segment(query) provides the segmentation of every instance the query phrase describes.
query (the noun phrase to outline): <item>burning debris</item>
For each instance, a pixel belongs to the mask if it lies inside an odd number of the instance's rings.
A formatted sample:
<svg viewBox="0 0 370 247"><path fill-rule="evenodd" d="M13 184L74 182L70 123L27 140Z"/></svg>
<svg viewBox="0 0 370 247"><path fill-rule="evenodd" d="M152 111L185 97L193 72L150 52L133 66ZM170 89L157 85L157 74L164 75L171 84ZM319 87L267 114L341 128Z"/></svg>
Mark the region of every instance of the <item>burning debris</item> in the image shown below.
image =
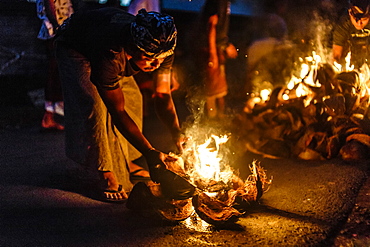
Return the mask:
<svg viewBox="0 0 370 247"><path fill-rule="evenodd" d="M246 150L272 158L296 158L308 160L323 160L339 157L345 160L357 160L368 158L370 149L369 100L369 69L366 64L358 71L337 72L334 67L328 64L315 63L315 58L310 65L302 64L301 75L294 78L284 87L278 87L271 89L270 97L265 101L258 97L251 98L246 105L245 111L236 117L234 123L235 128L245 146Z"/></svg>
<svg viewBox="0 0 370 247"><path fill-rule="evenodd" d="M203 220L208 223L214 225L222 225L228 223L235 223L238 219L247 209L248 205L252 202L257 202L268 188L272 181L267 178L265 170L255 160L250 166L251 175L244 181L234 173L233 169L226 163L220 147L228 140L227 136L218 137L213 135L204 144L198 145L196 141L190 139L188 147L184 152L182 156L177 156L178 160L175 162L170 162L166 163L168 170L184 179L194 186L195 190L192 198L184 198L180 199L165 192L170 186L172 191L176 191L176 184L158 184L151 182L145 183L141 182L135 185L128 199L127 206L129 209L159 214L164 219L171 221L181 221L188 218L195 213Z"/></svg>
<svg viewBox="0 0 370 247"><path fill-rule="evenodd" d="M255 162L251 163L250 169L252 173L244 183L239 177L235 176L232 182L232 188L228 188L211 193L203 191L193 197L193 205L200 218L213 225L217 225L226 223L231 223L237 221L238 217L244 213L250 203L257 202L268 189L272 181L267 179L265 171Z"/></svg>

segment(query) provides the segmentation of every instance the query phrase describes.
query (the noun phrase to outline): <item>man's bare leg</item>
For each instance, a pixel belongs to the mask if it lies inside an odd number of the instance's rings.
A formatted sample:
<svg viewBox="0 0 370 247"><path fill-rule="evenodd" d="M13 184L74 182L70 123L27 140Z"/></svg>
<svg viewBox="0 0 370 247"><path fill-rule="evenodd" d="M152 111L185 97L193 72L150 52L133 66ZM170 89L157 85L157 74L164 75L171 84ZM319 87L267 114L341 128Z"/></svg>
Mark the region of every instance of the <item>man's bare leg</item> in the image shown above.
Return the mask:
<svg viewBox="0 0 370 247"><path fill-rule="evenodd" d="M146 177L150 177L150 176L149 172L142 167L132 162L131 163L130 161L129 166L130 173L135 175L136 176Z"/></svg>

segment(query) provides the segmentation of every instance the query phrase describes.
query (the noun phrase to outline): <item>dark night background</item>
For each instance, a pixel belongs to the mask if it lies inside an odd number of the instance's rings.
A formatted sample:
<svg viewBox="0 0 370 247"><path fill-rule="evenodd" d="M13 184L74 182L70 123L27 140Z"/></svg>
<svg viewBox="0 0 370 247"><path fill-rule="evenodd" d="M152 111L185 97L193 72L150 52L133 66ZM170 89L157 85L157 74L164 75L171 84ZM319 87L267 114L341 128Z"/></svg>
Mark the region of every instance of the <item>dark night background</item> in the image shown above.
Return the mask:
<svg viewBox="0 0 370 247"><path fill-rule="evenodd" d="M263 195L261 205L243 217L244 231L219 229L208 232L196 231L180 226L136 216L121 205L100 202L81 195L71 182L66 180L65 169L71 162L64 154L64 133L41 133L39 129L43 113L43 106L35 107L28 93L42 90L46 77L47 61L43 44L36 36L42 22L36 17L36 4L23 0L0 0L0 195L0 246L136 246L258 246L317 246L329 246L339 235L350 244L337 246L370 246L369 230L370 184L368 177L368 160L350 165L339 160L314 161L290 160L275 160L259 157L263 167L267 169L268 176L273 175L273 183L270 191ZM337 16L346 4L346 0L287 0L288 7L282 16L288 25L289 38L299 49L299 55L308 55L319 47L325 56L330 52L330 33ZM236 109L244 103L243 90L246 66L246 49L254 40L260 37L265 24L263 3L276 0L233 0L229 40L239 48L239 57L227 63L230 92L227 99ZM173 15L179 32L176 63L181 69L180 79L181 87L174 99L182 104L189 85L196 84L198 80L191 58L193 44L197 41L192 32L195 26L201 0L162 0L162 11ZM151 115L146 131L156 147L167 147L166 131L160 128L161 124ZM243 157L238 165L249 164L251 157ZM184 8L191 5L197 8Z"/></svg>
<svg viewBox="0 0 370 247"><path fill-rule="evenodd" d="M0 105L24 104L28 98L24 96L28 91L44 87L47 64L43 43L36 38L41 22L36 15L35 3L24 0L0 0L0 54ZM325 39L322 43L326 46L330 45L330 36L331 24L345 4L345 0L318 1L298 0L300 1L287 0L287 10L281 15L287 23L289 32L289 39L299 46L302 52L311 51L318 36L318 27L321 31L320 39ZM247 47L254 40L260 37L264 22L263 1L234 0L231 7L230 40L239 50L239 57L235 60L228 60L228 73L231 95L234 95L232 100L238 99L245 80L245 55ZM202 1L198 0L189 1L185 0L171 1L162 1L162 11L174 16L179 33L179 38L177 50L177 62L184 68L182 80L183 89L191 81L198 80L192 77L192 63L189 57L192 51L192 46L196 39L190 31L197 25L196 21Z"/></svg>

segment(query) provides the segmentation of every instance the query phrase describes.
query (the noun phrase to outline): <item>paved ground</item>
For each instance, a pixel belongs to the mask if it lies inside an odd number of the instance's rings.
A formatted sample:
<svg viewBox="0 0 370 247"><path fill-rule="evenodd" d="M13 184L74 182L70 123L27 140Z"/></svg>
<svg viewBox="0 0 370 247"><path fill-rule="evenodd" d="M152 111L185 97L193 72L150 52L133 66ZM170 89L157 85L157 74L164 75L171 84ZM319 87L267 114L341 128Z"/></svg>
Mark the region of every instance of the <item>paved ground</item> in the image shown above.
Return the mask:
<svg viewBox="0 0 370 247"><path fill-rule="evenodd" d="M0 173L1 177L0 188L1 207L0 224L0 246L154 246L308 246L369 246L369 212L370 182L366 183L368 165L365 161L355 164L348 164L338 160L313 162L289 160L271 160L249 154L237 155L234 162L240 170L242 176L246 176L247 165L256 157L267 171L267 176L273 176L273 182L270 189L262 198L258 206L250 208L234 227L215 228L201 225L199 221L195 221L190 226L188 221L179 223L167 222L155 217L145 217L134 213L121 204L104 203L87 197L82 189L68 179L66 167L75 165L64 156L63 133L51 133L40 132L39 123L43 112L31 106L18 106L12 108L6 107L1 110L0 125ZM172 149L166 140L168 134L161 124L154 116L150 115L145 122L145 132L156 147L166 150ZM175 100L181 112L184 113L183 98L179 97ZM359 191L365 182L365 190ZM179 115L183 119L187 115ZM358 193L360 197L356 200Z"/></svg>
<svg viewBox="0 0 370 247"><path fill-rule="evenodd" d="M351 213L348 218L346 223L341 230L334 242L335 246L370 246L370 183L370 179L367 179L358 194L355 205Z"/></svg>

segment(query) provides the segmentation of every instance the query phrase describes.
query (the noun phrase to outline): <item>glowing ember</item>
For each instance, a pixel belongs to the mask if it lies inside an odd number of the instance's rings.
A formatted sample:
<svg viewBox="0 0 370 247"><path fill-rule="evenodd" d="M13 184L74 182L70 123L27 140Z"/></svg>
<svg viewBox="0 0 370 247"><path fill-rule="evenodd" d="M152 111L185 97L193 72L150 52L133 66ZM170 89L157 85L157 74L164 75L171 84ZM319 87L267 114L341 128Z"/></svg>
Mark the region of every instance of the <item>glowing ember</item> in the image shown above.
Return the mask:
<svg viewBox="0 0 370 247"><path fill-rule="evenodd" d="M212 230L212 226L213 225L209 224L203 220L195 213L183 221L182 222L183 225L188 228L194 230L198 232L211 232Z"/></svg>

